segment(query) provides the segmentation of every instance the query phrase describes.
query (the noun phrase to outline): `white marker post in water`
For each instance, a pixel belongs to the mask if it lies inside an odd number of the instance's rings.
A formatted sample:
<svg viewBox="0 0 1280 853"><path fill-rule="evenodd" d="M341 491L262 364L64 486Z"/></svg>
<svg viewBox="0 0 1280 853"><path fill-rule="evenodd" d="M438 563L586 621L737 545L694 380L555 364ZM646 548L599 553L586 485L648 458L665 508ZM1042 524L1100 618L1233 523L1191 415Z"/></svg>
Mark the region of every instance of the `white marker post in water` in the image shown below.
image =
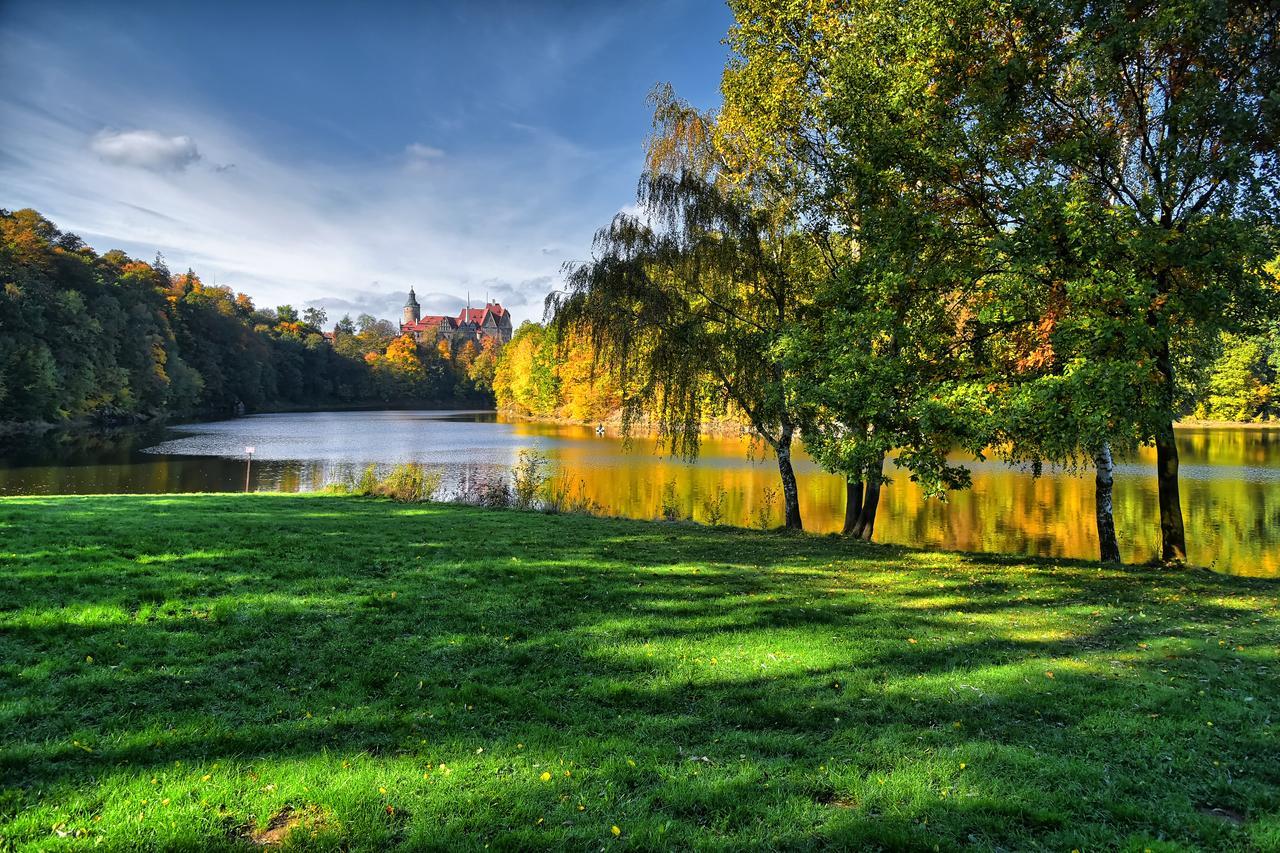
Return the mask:
<svg viewBox="0 0 1280 853"><path fill-rule="evenodd" d="M244 491L249 493L251 463L252 461L252 456L256 450L256 446L246 446L244 450L247 456L245 484Z"/></svg>

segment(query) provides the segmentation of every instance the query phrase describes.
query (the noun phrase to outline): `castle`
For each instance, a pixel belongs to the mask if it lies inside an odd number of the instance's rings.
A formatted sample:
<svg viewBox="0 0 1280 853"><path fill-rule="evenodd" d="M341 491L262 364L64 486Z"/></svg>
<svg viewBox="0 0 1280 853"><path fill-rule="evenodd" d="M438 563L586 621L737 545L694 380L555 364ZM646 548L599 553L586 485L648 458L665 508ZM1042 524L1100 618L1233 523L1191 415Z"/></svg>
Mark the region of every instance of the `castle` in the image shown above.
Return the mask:
<svg viewBox="0 0 1280 853"><path fill-rule="evenodd" d="M410 334L416 341L430 343L446 339L452 346L459 346L471 340L478 348L490 339L500 346L510 341L513 334L513 327L510 312L498 303L487 303L483 309L466 306L457 317L441 315L430 315L423 317L412 287L404 307L400 327L401 334Z"/></svg>

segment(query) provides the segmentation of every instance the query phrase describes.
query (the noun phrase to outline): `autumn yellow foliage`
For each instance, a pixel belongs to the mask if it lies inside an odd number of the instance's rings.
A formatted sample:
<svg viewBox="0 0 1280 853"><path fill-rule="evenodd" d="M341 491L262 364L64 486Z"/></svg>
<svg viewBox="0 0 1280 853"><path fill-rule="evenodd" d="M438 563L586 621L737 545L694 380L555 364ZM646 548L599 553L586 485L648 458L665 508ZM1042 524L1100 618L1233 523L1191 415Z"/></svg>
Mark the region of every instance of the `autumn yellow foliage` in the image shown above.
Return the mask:
<svg viewBox="0 0 1280 853"><path fill-rule="evenodd" d="M554 332L537 323L524 323L500 353L493 381L493 388L498 407L504 411L522 415L557 418L581 422L596 422L608 419L621 408L621 392L617 382L599 363L598 355L585 335L558 340Z"/></svg>

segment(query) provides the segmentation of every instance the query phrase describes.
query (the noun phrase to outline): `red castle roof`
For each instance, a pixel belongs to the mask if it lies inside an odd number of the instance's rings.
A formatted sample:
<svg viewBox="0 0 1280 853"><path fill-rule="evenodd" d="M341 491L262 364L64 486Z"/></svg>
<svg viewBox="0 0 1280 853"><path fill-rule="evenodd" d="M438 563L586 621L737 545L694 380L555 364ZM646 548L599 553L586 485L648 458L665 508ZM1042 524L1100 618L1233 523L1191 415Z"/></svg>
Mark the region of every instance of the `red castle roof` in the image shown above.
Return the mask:
<svg viewBox="0 0 1280 853"><path fill-rule="evenodd" d="M433 331L443 325L455 330L467 322L482 326L490 314L498 324L505 318L509 318L509 311L498 303L494 302L486 304L484 308L464 308L457 317L441 315L429 315L421 317L417 323L401 323L401 332L410 332Z"/></svg>
<svg viewBox="0 0 1280 853"><path fill-rule="evenodd" d="M498 303L486 303L485 308L464 308L457 319L458 324L469 322L482 326L489 314L493 313L495 321L501 321L509 312Z"/></svg>
<svg viewBox="0 0 1280 853"><path fill-rule="evenodd" d="M417 323L402 323L401 328L402 332L410 332L434 330L440 326L445 325L451 328L457 328L458 322L455 318L439 315L428 315L420 318Z"/></svg>

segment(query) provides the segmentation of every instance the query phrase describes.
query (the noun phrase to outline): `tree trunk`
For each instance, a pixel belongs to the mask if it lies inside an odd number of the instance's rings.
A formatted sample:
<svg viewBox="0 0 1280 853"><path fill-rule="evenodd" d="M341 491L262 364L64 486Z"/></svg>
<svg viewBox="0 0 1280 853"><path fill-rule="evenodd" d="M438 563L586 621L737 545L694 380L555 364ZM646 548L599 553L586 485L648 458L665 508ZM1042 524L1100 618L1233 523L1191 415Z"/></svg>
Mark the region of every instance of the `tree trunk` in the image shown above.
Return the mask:
<svg viewBox="0 0 1280 853"><path fill-rule="evenodd" d="M1121 558L1115 528L1113 510L1113 461L1109 443L1104 442L1094 455L1096 469L1095 488L1095 511L1101 561L1108 563L1121 563Z"/></svg>
<svg viewBox="0 0 1280 853"><path fill-rule="evenodd" d="M864 484L861 479L846 478L846 502L844 523L842 534L848 536L857 536L862 509Z"/></svg>
<svg viewBox="0 0 1280 853"><path fill-rule="evenodd" d="M1166 562L1185 562L1187 557L1184 524L1181 510L1178 478L1179 460L1172 422L1163 428L1156 435L1158 501L1160 512L1161 538L1162 542L1161 559Z"/></svg>
<svg viewBox="0 0 1280 853"><path fill-rule="evenodd" d="M803 529L798 498L798 487L791 459L792 430L788 427L783 429L781 437L776 449L777 460L782 483L785 513L785 526L789 529Z"/></svg>
<svg viewBox="0 0 1280 853"><path fill-rule="evenodd" d="M1156 435L1158 499L1162 545L1161 558L1165 563L1186 562L1187 554L1184 525L1180 502L1178 474L1179 460L1172 421L1174 390L1174 376L1168 341L1166 340L1158 353L1157 362L1165 386L1164 393L1167 401L1169 422L1158 430Z"/></svg>
<svg viewBox="0 0 1280 853"><path fill-rule="evenodd" d="M882 482L882 475L884 460L883 454L877 463L866 472L866 482L861 515L856 535L863 540L871 541L873 534Z"/></svg>

